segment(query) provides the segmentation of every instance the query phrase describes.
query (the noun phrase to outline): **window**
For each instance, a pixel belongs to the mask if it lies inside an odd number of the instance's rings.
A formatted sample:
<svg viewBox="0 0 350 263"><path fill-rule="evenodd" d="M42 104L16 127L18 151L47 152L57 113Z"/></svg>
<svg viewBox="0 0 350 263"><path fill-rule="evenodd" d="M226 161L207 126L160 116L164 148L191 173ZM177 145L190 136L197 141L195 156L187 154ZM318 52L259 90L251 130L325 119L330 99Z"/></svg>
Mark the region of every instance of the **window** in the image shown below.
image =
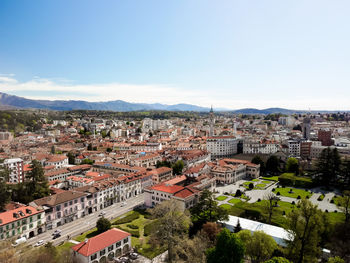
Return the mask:
<svg viewBox="0 0 350 263"><path fill-rule="evenodd" d="M112 245L108 247L108 252L112 251L114 249L114 245Z"/></svg>
<svg viewBox="0 0 350 263"><path fill-rule="evenodd" d="M69 201L69 205L72 205L73 203L73 201Z"/></svg>
<svg viewBox="0 0 350 263"><path fill-rule="evenodd" d="M95 260L97 258L97 254L96 253L92 255L91 255L90 259L91 257L91 260Z"/></svg>
<svg viewBox="0 0 350 263"><path fill-rule="evenodd" d="M31 224L30 223L29 228L33 228L33 224Z"/></svg>
<svg viewBox="0 0 350 263"><path fill-rule="evenodd" d="M75 199L74 202L75 205L78 201L78 199Z"/></svg>
<svg viewBox="0 0 350 263"><path fill-rule="evenodd" d="M60 211L61 207L61 205L57 205L56 207L56 211Z"/></svg>
<svg viewBox="0 0 350 263"><path fill-rule="evenodd" d="M68 205L68 203L66 203L65 202L64 207L67 207Z"/></svg>
<svg viewBox="0 0 350 263"><path fill-rule="evenodd" d="M123 240L123 244L129 243L128 242L128 240L130 239L126 238Z"/></svg>
<svg viewBox="0 0 350 263"><path fill-rule="evenodd" d="M100 256L102 256L106 253L105 249L104 249L100 251Z"/></svg>
<svg viewBox="0 0 350 263"><path fill-rule="evenodd" d="M84 197L81 197L81 202L84 202Z"/></svg>
<svg viewBox="0 0 350 263"><path fill-rule="evenodd" d="M120 246L121 246L121 241L118 241L116 244L116 248Z"/></svg>

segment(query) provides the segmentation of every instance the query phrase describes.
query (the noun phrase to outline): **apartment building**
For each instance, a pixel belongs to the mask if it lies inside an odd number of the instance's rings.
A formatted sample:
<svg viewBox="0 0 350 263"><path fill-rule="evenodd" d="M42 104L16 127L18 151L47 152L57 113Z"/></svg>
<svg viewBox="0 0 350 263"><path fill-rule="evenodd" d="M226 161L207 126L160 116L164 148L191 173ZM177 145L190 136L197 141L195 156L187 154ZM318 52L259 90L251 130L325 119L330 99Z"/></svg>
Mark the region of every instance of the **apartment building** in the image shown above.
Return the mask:
<svg viewBox="0 0 350 263"><path fill-rule="evenodd" d="M211 159L214 160L218 158L232 157L235 154L237 154L237 148L238 140L233 136L216 136L212 137L208 137L207 140L207 150L211 155Z"/></svg>
<svg viewBox="0 0 350 263"><path fill-rule="evenodd" d="M9 182L12 183L19 183L24 182L25 178L24 173L24 167L23 160L19 158L13 158L11 159L5 159L2 165L8 169L10 173L9 176Z"/></svg>
<svg viewBox="0 0 350 263"><path fill-rule="evenodd" d="M45 231L45 225L46 221L45 214L44 210L31 206L20 206L22 207L12 209L8 211L0 213L0 240L12 238L23 237L30 238L35 236Z"/></svg>

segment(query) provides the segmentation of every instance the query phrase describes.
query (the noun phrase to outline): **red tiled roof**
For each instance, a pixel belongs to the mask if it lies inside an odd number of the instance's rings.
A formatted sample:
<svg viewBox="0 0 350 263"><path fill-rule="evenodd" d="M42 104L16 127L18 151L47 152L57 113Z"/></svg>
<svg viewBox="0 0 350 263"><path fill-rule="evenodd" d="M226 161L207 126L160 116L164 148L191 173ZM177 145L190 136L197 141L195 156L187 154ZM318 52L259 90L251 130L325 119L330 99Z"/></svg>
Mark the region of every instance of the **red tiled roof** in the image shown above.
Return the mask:
<svg viewBox="0 0 350 263"><path fill-rule="evenodd" d="M37 214L45 211L40 211L35 208L31 206L24 206L26 207L22 207L7 211L6 212L0 213L0 226L5 225L12 222L16 221L20 219L26 218L33 215ZM14 217L14 215L15 214L19 217Z"/></svg>
<svg viewBox="0 0 350 263"><path fill-rule="evenodd" d="M160 191L172 194L177 192L183 189L185 187L176 185L161 184L159 184L154 186L153 185L152 190Z"/></svg>
<svg viewBox="0 0 350 263"><path fill-rule="evenodd" d="M119 241L120 241L129 236L131 236L131 234L126 232L119 229L114 228L107 231L89 239L86 243L84 241L72 247L73 250L77 252L86 257L87 257Z"/></svg>

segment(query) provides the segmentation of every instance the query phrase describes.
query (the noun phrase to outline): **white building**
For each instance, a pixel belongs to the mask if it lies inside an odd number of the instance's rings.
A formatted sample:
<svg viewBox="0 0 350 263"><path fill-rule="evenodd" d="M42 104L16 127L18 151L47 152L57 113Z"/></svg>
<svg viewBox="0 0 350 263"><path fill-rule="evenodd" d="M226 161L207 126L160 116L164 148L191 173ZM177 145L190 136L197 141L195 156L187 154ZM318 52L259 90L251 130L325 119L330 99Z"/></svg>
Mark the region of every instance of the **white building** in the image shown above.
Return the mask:
<svg viewBox="0 0 350 263"><path fill-rule="evenodd" d="M81 263L97 263L102 262L113 261L113 258L118 257L125 254L129 252L131 248L131 234L116 228L113 228L109 230L96 236L86 240L72 247L73 253L74 262Z"/></svg>
<svg viewBox="0 0 350 263"><path fill-rule="evenodd" d="M300 141L293 140L289 140L288 142L289 156L292 157L300 157L301 149Z"/></svg>
<svg viewBox="0 0 350 263"><path fill-rule="evenodd" d="M207 150L211 155L211 159L223 158L227 157L231 157L235 154L237 154L237 148L238 140L233 136L216 136L212 137L208 137L207 140Z"/></svg>
<svg viewBox="0 0 350 263"><path fill-rule="evenodd" d="M24 182L25 179L23 169L23 160L19 158L14 158L10 159L5 159L3 163L3 166L7 168L10 171L9 180L10 183L17 183Z"/></svg>
<svg viewBox="0 0 350 263"><path fill-rule="evenodd" d="M280 149L280 144L276 142L272 141L262 141L264 142L258 141L244 141L243 148L243 153L246 154L273 154L279 151Z"/></svg>

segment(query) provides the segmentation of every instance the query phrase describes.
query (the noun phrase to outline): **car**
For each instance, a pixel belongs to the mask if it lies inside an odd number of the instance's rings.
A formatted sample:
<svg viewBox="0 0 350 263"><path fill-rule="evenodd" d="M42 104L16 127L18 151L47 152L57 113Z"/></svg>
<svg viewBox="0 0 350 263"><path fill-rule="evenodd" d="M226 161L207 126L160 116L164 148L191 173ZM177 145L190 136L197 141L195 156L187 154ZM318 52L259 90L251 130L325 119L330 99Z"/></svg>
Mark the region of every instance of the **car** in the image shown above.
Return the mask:
<svg viewBox="0 0 350 263"><path fill-rule="evenodd" d="M56 229L52 234L53 235L61 234L62 231L60 229Z"/></svg>
<svg viewBox="0 0 350 263"><path fill-rule="evenodd" d="M33 246L36 247L40 246L44 244L44 240L40 240Z"/></svg>
<svg viewBox="0 0 350 263"><path fill-rule="evenodd" d="M27 240L25 236L24 236L20 238L17 239L17 241L16 239L12 245L14 247L15 247L21 244L26 242Z"/></svg>
<svg viewBox="0 0 350 263"><path fill-rule="evenodd" d="M99 216L103 216L107 213L105 211L101 211L98 216L101 217Z"/></svg>
<svg viewBox="0 0 350 263"><path fill-rule="evenodd" d="M127 257L122 257L115 259L115 262L120 263L129 263L130 261L131 260Z"/></svg>
<svg viewBox="0 0 350 263"><path fill-rule="evenodd" d="M134 260L138 258L138 254L134 252L133 252L129 254L129 258Z"/></svg>
<svg viewBox="0 0 350 263"><path fill-rule="evenodd" d="M61 235L61 233L57 233L53 235L53 239L59 238Z"/></svg>

